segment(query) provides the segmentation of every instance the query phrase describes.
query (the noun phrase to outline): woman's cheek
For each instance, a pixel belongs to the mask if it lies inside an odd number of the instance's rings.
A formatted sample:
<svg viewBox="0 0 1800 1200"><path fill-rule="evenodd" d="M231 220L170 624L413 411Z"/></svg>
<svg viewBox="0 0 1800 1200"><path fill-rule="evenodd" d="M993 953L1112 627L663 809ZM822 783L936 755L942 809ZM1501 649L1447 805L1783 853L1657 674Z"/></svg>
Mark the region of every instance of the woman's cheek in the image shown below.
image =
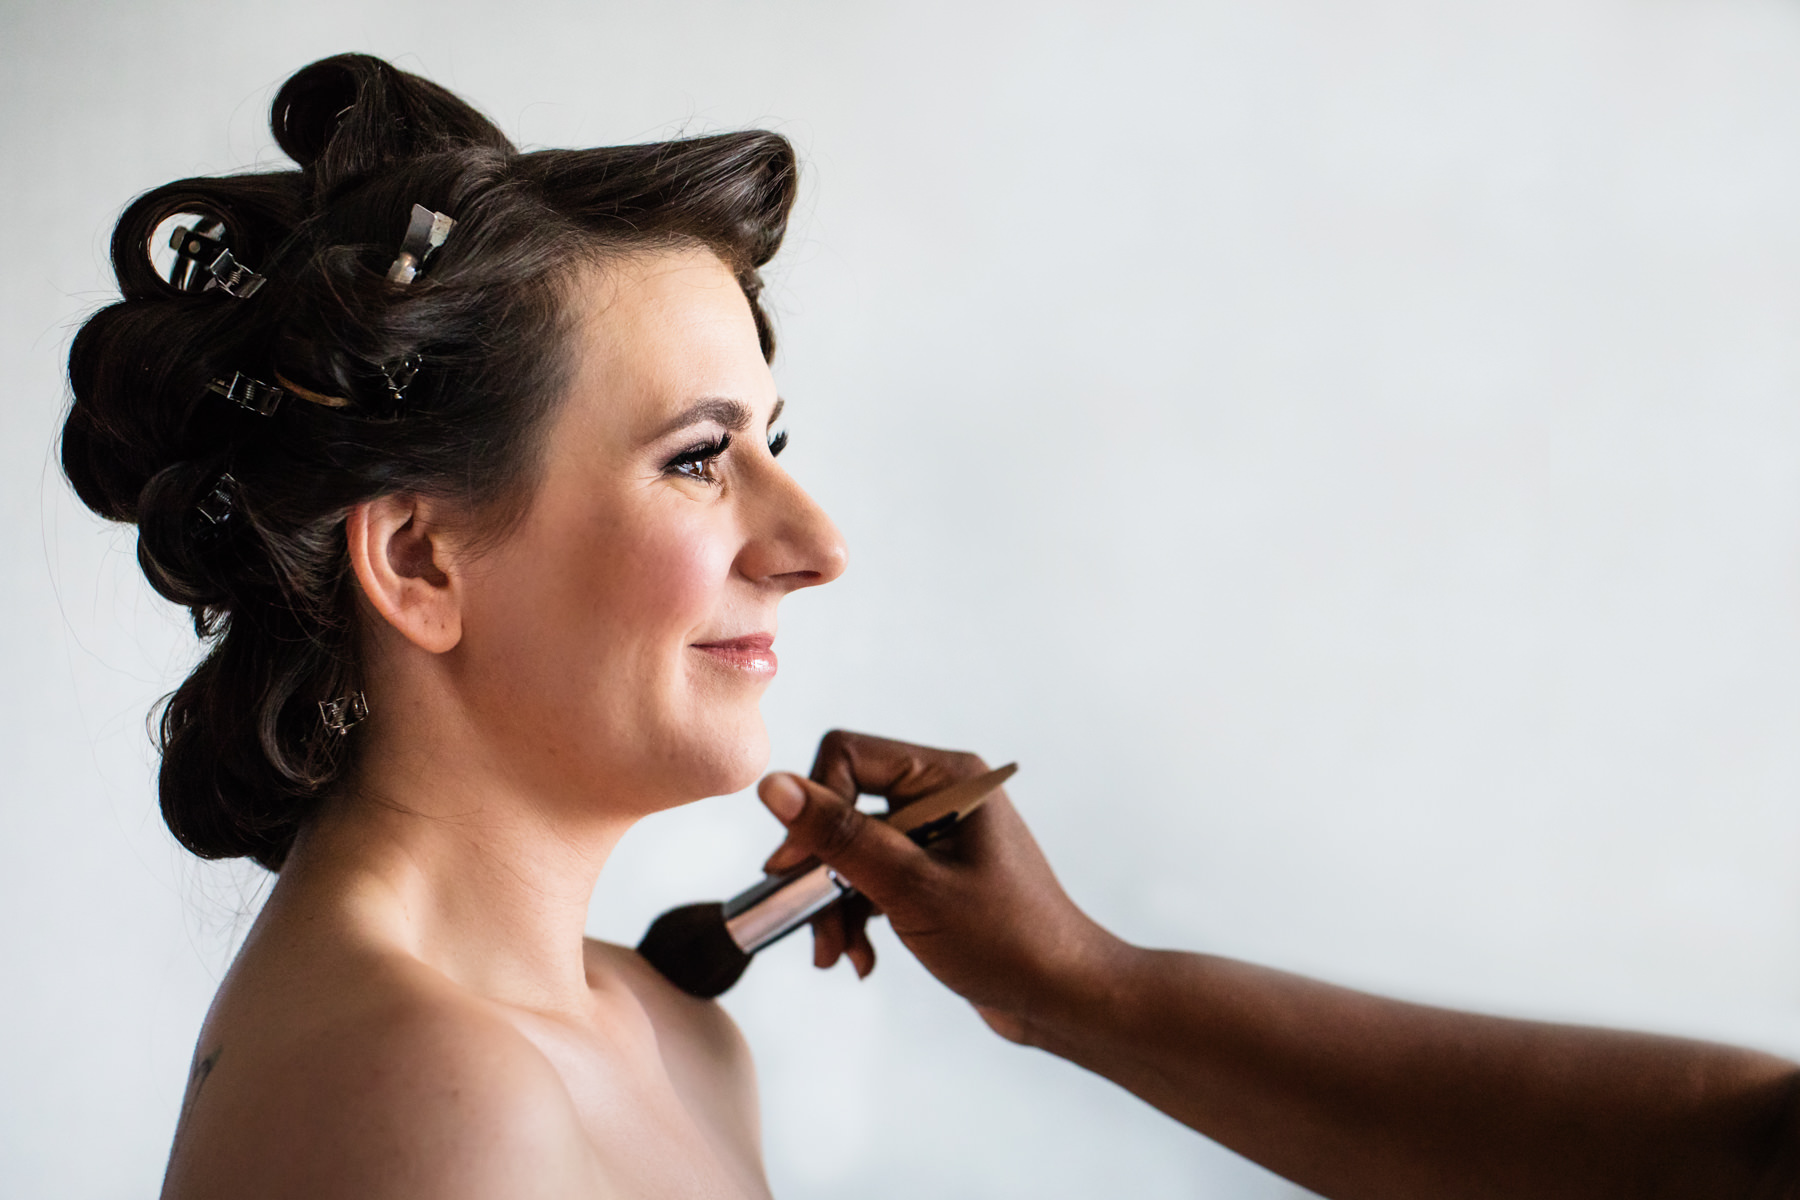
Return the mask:
<svg viewBox="0 0 1800 1200"><path fill-rule="evenodd" d="M718 616L724 591L735 557L734 547L701 521L679 521L649 530L618 558L621 608L620 616L652 639L658 630L686 645L689 635L745 632L710 628Z"/></svg>

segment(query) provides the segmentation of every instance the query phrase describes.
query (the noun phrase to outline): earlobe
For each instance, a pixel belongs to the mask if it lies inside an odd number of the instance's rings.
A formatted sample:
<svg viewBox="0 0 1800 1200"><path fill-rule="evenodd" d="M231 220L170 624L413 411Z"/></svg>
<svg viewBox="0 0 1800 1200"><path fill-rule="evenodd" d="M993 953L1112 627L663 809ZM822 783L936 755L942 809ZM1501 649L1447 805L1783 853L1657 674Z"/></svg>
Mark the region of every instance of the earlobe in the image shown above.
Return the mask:
<svg viewBox="0 0 1800 1200"><path fill-rule="evenodd" d="M356 504L345 521L350 565L366 598L387 624L417 646L432 653L444 653L461 641L461 583L443 529L432 521L428 506L417 497L397 493Z"/></svg>

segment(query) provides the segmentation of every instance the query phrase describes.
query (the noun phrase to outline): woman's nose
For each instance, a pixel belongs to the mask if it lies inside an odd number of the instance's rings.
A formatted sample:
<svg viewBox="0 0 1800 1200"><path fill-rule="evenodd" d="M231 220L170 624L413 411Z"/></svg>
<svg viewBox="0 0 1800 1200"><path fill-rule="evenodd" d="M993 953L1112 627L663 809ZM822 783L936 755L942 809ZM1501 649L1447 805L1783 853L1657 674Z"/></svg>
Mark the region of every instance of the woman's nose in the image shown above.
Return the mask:
<svg viewBox="0 0 1800 1200"><path fill-rule="evenodd" d="M753 531L739 557L739 570L754 581L772 583L787 591L828 583L842 574L847 564L847 549L840 531L826 513L785 471L775 468L767 482L772 492L759 507Z"/></svg>

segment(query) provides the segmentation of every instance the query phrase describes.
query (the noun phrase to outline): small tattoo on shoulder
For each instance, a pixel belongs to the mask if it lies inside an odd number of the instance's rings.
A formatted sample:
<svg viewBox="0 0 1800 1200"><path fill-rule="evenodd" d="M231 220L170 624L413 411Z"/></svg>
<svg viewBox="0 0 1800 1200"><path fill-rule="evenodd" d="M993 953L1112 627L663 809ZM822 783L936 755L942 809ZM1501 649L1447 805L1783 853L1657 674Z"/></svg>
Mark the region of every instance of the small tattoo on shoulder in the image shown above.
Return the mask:
<svg viewBox="0 0 1800 1200"><path fill-rule="evenodd" d="M197 1100L201 1090L210 1074L219 1061L223 1049L222 1044L195 1064L191 1073L188 1095L180 1115L180 1120L184 1122Z"/></svg>

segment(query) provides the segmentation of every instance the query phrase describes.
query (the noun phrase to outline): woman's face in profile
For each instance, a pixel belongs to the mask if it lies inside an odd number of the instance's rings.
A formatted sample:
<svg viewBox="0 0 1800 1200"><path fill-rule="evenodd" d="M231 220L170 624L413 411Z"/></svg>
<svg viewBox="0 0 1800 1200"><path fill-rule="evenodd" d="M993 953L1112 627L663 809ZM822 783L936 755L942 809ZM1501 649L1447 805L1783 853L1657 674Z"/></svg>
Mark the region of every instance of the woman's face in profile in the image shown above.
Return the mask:
<svg viewBox="0 0 1800 1200"><path fill-rule="evenodd" d="M540 484L519 526L475 565L469 577L459 669L468 670L480 717L508 749L508 770L579 805L654 809L747 786L767 763L767 740L757 703L775 673L776 608L787 592L836 578L845 565L845 548L834 525L777 463L779 401L746 298L729 269L705 249L653 252L584 273L570 292L576 314L571 388L548 428Z"/></svg>

